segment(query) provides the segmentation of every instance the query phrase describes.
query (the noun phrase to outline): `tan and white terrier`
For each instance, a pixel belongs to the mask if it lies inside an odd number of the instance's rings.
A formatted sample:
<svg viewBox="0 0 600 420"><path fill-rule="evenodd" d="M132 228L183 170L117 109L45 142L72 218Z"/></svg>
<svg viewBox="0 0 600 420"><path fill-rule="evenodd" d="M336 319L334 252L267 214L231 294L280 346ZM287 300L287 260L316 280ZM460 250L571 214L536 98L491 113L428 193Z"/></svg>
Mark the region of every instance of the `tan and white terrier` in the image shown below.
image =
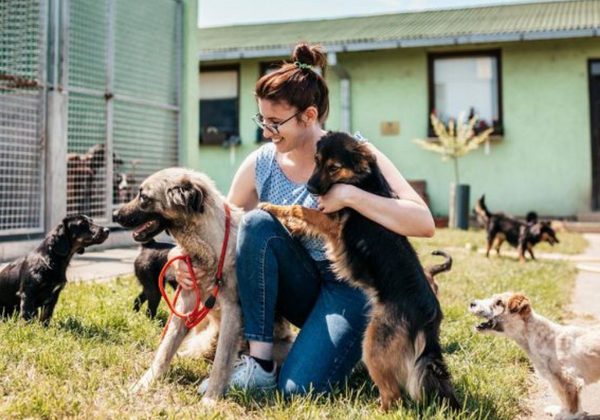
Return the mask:
<svg viewBox="0 0 600 420"><path fill-rule="evenodd" d="M526 352L538 374L548 381L561 402L562 406L550 406L546 408L546 413L553 415L556 420L571 420L584 418L585 414L581 409L580 394L582 387L600 380L600 325L585 328L559 325L535 313L532 309L530 300L524 294L507 292L495 295L487 299L473 301L470 305L469 311L487 321L475 327L478 332L502 335L512 339Z"/></svg>

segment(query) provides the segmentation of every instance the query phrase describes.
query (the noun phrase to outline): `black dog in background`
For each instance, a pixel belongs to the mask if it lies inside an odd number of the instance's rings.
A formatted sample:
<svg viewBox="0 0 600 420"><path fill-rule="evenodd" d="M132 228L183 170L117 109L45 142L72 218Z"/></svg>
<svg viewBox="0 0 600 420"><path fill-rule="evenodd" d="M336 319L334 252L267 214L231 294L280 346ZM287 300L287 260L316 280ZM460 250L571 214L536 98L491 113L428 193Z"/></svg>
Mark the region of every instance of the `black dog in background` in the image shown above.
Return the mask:
<svg viewBox="0 0 600 420"><path fill-rule="evenodd" d="M476 203L475 212L477 214L478 222L486 229L487 243L486 257L489 257L490 251L493 247L500 256L500 247L506 241L511 245L517 249L520 262L525 263L525 252L529 253L532 259L535 259L533 248L537 243L545 241L552 245L559 242L555 232L549 221L538 221L538 217L536 213L532 211L527 213L525 222L516 219L503 213L493 213L489 211L485 203L485 194Z"/></svg>
<svg viewBox="0 0 600 420"><path fill-rule="evenodd" d="M85 248L91 245L104 243L109 234L109 229L93 223L91 219L83 215L67 216L43 241L37 248L25 256L11 263L0 272L0 315L10 316L16 312L20 313L21 318L29 320L39 315L40 320L45 326L49 323L60 293L67 281L66 270L72 258L75 253L83 254Z"/></svg>
<svg viewBox="0 0 600 420"><path fill-rule="evenodd" d="M157 242L153 239L142 244L141 252L134 262L135 274L143 288L142 292L134 299L134 310L138 313L143 304L148 300L147 314L150 318L154 318L161 299L161 295L158 283L159 276L168 259L168 253L175 245L168 243ZM177 283L172 270L168 270L164 278L164 282L170 284L175 290Z"/></svg>

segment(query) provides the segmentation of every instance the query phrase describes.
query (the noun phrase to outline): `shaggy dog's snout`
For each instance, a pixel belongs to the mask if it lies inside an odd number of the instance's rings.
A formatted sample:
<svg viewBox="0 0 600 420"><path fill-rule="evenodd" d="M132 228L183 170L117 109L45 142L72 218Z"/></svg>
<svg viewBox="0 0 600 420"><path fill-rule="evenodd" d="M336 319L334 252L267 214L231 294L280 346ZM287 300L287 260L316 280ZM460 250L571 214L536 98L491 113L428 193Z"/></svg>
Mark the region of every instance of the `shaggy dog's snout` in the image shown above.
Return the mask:
<svg viewBox="0 0 600 420"><path fill-rule="evenodd" d="M131 215L135 213L128 209L128 207L132 203L128 203L123 205L113 212L113 217L115 221L125 227L133 227L140 223L136 220L132 220L136 218Z"/></svg>

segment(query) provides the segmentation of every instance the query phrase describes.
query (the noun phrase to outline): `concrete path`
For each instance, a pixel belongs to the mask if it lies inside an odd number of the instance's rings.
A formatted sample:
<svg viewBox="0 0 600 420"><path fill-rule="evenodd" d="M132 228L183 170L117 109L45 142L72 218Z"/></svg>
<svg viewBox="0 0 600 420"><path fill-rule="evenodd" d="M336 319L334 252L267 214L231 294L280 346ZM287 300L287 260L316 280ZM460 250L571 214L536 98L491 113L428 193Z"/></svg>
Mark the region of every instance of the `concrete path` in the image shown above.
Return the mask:
<svg viewBox="0 0 600 420"><path fill-rule="evenodd" d="M573 312L573 318L566 321L570 324L586 326L597 324L600 320L600 261L596 262L600 257L600 234L583 234L589 244L587 249L577 260L586 262L575 262L580 270L576 281L576 285L569 310ZM544 408L549 405L558 405L558 400L551 391L547 383L536 376L533 390L529 397L530 415L521 418L526 419L552 419L544 413ZM588 420L600 420L600 381L590 386L585 387L581 397L583 409L588 413Z"/></svg>
<svg viewBox="0 0 600 420"><path fill-rule="evenodd" d="M85 254L81 255L76 254L73 258L67 270L67 278L69 282L96 281L109 280L118 276L129 275L134 273L133 263L140 251L138 246L133 247L107 249L101 250L88 249ZM0 264L0 270L7 264Z"/></svg>
<svg viewBox="0 0 600 420"><path fill-rule="evenodd" d="M133 247L129 248L117 248L98 251L89 251L82 255L76 255L71 262L67 271L67 278L70 282L93 281L108 280L120 276L129 275L134 273L133 263L140 251L139 247Z"/></svg>

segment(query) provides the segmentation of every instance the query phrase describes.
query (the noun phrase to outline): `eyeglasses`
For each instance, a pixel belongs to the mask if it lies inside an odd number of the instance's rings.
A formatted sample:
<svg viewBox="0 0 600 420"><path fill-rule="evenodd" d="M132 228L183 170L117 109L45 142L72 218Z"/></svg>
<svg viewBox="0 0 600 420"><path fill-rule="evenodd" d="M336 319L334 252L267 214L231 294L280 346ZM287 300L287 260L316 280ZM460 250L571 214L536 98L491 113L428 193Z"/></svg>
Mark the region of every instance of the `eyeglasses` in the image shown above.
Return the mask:
<svg viewBox="0 0 600 420"><path fill-rule="evenodd" d="M274 134L279 134L279 127L292 119L304 111L299 111L293 115L285 120L278 123L266 123L263 116L259 112L251 118L257 125L260 129L265 129L265 128Z"/></svg>

